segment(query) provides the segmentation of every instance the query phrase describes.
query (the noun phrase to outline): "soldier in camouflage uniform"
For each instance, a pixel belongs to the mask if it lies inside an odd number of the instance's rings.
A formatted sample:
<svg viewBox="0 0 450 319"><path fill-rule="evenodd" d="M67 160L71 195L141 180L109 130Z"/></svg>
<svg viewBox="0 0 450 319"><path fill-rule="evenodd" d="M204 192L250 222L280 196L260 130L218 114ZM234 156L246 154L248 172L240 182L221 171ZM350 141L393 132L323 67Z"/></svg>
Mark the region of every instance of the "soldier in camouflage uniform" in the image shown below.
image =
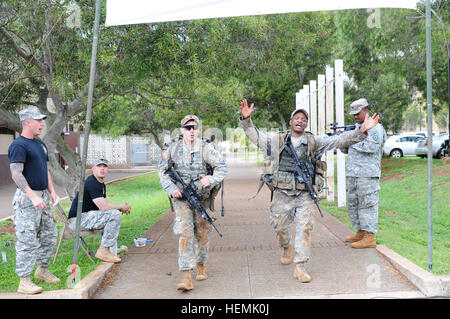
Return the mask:
<svg viewBox="0 0 450 319"><path fill-rule="evenodd" d="M270 223L275 231L279 246L282 247L281 263L285 265L290 264L293 260L295 264L293 276L301 282L311 282L311 277L307 272L305 266L310 257L311 235L314 222L313 213L316 209L314 203L309 194L305 189L305 184L296 182L292 169L295 162L284 149L284 145L289 134L300 161L304 161L310 172L314 175L314 165L325 151L338 147L346 147L364 140L367 136L366 131L376 125L379 117L375 114L372 118L367 117L360 129L347 132L340 135L329 136L325 135L316 137L312 133L305 131L308 124L308 113L302 109L297 109L292 112L290 122L291 130L287 132L279 132L269 135L258 130L253 124L250 118L254 105L249 108L245 98L241 104L241 116L239 120L246 135L252 143L256 144L271 162L264 167L270 167L265 176L267 183L274 193L273 202L270 207ZM290 232L290 226L294 219L296 223L295 237L293 241ZM295 258L292 254L295 249ZM320 192L320 186L316 191Z"/></svg>
<svg viewBox="0 0 450 319"><path fill-rule="evenodd" d="M363 141L341 150L348 154L346 166L346 185L348 196L348 211L351 222L353 226L357 231L356 235L346 237L346 241L351 242L352 248L372 248L376 247L376 241L375 234L377 233L379 190L380 188L379 181L381 174L381 161L383 146L386 139L386 134L382 125L379 122L376 126L367 131L368 137ZM369 111L368 104L366 99L358 99L350 105L350 114L354 116L357 128L361 126L366 115Z"/></svg>
<svg viewBox="0 0 450 319"><path fill-rule="evenodd" d="M179 247L178 258L179 270L183 272L183 279L176 289L185 291L193 289L192 276L192 270L196 265L197 273L196 280L207 280L206 263L208 259L208 252L209 242L208 235L212 226L197 212L192 210L186 201L182 199L181 186L176 184L167 173L169 160L174 161L174 167L180 176L187 184L192 180L203 195L202 202L207 209L211 191L225 178L227 171L225 160L219 152L215 150L211 143L207 143L204 139L198 138L199 130L199 119L193 115L186 115L181 122L181 128L182 138L173 142L163 150L159 166L159 176L161 185L166 192L174 201L175 218L173 230L175 235L179 236ZM213 170L213 175L208 174L208 164ZM207 212L213 218L212 211Z"/></svg>
<svg viewBox="0 0 450 319"><path fill-rule="evenodd" d="M18 293L31 294L41 293L43 289L32 282L30 276L36 263L38 267L34 274L35 278L51 283L57 283L61 281L51 273L48 268L57 237L56 225L49 204L58 202L59 198L55 191L50 172L47 168L48 154L46 145L36 137L40 135L45 124L46 115L40 113L38 107L30 107L19 112L19 117L22 124L22 131L21 136L14 140L8 150L8 154L12 178L16 184L17 188L13 200L13 205L15 214L14 219L17 239L16 248L16 272L20 278L20 283L18 289Z"/></svg>
<svg viewBox="0 0 450 319"><path fill-rule="evenodd" d="M80 231L91 230L102 230L102 235L99 248L94 256L102 261L116 263L121 262L121 258L117 256L117 240L119 236L122 214L129 214L132 207L126 202L118 204L112 203L107 200L106 187L104 180L109 172L108 161L103 158L98 158L93 162L92 171L92 175L85 179L80 225ZM78 192L72 203L69 213L69 225L71 229L75 231L79 195Z"/></svg>

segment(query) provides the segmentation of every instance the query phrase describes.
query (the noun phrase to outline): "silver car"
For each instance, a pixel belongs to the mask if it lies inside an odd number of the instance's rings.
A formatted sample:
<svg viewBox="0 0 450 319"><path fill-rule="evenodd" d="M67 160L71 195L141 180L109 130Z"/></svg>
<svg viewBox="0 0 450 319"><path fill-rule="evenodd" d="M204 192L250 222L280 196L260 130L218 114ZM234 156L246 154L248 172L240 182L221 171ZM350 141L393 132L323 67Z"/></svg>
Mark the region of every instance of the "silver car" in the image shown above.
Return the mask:
<svg viewBox="0 0 450 319"><path fill-rule="evenodd" d="M416 156L416 150L418 142L425 139L424 136L419 135L405 134L400 135L395 135L388 138L384 144L383 151L387 156L397 158L405 156Z"/></svg>
<svg viewBox="0 0 450 319"><path fill-rule="evenodd" d="M438 158L442 158L443 156L443 144L445 140L449 139L449 134L447 133L443 133L436 136L433 136L433 140L432 151L433 157ZM428 141L426 138L425 140L421 140L417 145L416 151L416 155L422 158L427 157L428 151Z"/></svg>

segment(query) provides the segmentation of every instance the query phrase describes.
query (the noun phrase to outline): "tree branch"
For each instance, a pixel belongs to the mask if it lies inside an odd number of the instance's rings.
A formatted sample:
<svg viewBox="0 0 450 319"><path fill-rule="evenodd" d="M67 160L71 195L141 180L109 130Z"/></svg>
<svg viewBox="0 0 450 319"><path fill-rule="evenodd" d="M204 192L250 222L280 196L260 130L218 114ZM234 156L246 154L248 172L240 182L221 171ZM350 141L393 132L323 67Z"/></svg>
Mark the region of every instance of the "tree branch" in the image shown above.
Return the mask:
<svg viewBox="0 0 450 319"><path fill-rule="evenodd" d="M13 38L3 26L0 26L0 34L6 39L9 46L21 57L27 62L32 64L38 68L44 75L48 75L49 70L39 61L31 54L27 54L15 41Z"/></svg>

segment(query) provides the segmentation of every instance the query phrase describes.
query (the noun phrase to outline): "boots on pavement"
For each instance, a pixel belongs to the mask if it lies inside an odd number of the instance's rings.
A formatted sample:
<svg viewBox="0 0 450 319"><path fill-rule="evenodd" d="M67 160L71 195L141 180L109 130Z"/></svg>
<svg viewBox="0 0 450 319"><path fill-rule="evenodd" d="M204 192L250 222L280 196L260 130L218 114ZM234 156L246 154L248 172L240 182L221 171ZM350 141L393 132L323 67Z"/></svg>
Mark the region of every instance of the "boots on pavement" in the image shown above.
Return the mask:
<svg viewBox="0 0 450 319"><path fill-rule="evenodd" d="M294 269L294 277L298 279L300 282L305 283L310 282L312 278L311 277L307 272L305 266L306 266L306 262L302 262L300 263L296 263Z"/></svg>
<svg viewBox="0 0 450 319"><path fill-rule="evenodd" d="M43 288L33 283L29 275L25 277L20 277L20 281L18 289L18 293L29 294L37 294L42 292L43 290Z"/></svg>
<svg viewBox="0 0 450 319"><path fill-rule="evenodd" d="M191 290L194 288L192 281L192 270L184 270L183 273L183 277L182 281L178 284L177 289L178 290L186 291Z"/></svg>
<svg viewBox="0 0 450 319"><path fill-rule="evenodd" d="M283 250L280 260L283 265L287 265L291 263L293 258L293 248L294 248L293 244L291 244L287 247L283 248Z"/></svg>
<svg viewBox="0 0 450 319"><path fill-rule="evenodd" d="M199 281L206 280L208 277L206 273L206 264L198 263L197 264L197 273L196 280Z"/></svg>
<svg viewBox="0 0 450 319"><path fill-rule="evenodd" d="M43 267L39 266L36 270L34 275L35 277L36 278L44 281L48 283L59 283L60 281L60 279L55 276L49 271L47 267Z"/></svg>
<svg viewBox="0 0 450 319"><path fill-rule="evenodd" d="M111 253L108 247L104 246L100 246L95 255L95 257L103 261L107 262L116 263L121 262L121 259Z"/></svg>
<svg viewBox="0 0 450 319"><path fill-rule="evenodd" d="M363 239L365 232L364 230L358 230L356 234L352 236L347 236L345 239L346 242L350 242L352 243L360 240Z"/></svg>
<svg viewBox="0 0 450 319"><path fill-rule="evenodd" d="M353 243L350 245L354 248L375 248L376 246L376 241L375 234L373 233L365 232L364 237L360 240Z"/></svg>

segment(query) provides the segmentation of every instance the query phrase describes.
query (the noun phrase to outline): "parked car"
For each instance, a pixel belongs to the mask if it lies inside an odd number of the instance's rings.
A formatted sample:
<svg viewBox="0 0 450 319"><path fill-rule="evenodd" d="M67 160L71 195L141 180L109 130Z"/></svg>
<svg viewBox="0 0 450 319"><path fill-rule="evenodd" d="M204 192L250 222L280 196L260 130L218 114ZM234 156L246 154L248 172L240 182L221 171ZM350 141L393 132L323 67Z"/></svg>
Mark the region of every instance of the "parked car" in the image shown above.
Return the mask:
<svg viewBox="0 0 450 319"><path fill-rule="evenodd" d="M391 157L395 157L396 158L406 156L415 156L416 154L417 143L421 140L426 139L421 135L402 134L400 135L394 135L388 138L385 143L383 148L383 152L387 155Z"/></svg>
<svg viewBox="0 0 450 319"><path fill-rule="evenodd" d="M443 133L436 136L433 136L432 144L432 151L433 157L437 158L441 158L444 156L445 144L444 146L445 141L449 139L449 134L447 133ZM416 155L422 158L423 158L427 157L428 151L428 139L425 139L420 141L417 145L416 151Z"/></svg>
<svg viewBox="0 0 450 319"><path fill-rule="evenodd" d="M416 135L421 135L426 138L428 134L428 131L416 131L418 132L413 132L409 134ZM436 134L433 130L431 135L436 136Z"/></svg>

